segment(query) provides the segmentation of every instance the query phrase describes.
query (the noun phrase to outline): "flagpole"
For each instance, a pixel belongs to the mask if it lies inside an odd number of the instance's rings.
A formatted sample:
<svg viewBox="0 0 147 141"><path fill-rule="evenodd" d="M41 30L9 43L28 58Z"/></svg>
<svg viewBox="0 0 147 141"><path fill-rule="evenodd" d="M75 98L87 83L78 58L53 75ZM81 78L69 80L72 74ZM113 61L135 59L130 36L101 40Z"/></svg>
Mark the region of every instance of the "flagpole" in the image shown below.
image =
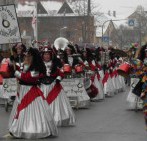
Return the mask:
<svg viewBox="0 0 147 141"><path fill-rule="evenodd" d="M36 15L36 29L35 27L36 33L36 41L38 41L38 17L37 8L38 10L37 2L35 2Z"/></svg>

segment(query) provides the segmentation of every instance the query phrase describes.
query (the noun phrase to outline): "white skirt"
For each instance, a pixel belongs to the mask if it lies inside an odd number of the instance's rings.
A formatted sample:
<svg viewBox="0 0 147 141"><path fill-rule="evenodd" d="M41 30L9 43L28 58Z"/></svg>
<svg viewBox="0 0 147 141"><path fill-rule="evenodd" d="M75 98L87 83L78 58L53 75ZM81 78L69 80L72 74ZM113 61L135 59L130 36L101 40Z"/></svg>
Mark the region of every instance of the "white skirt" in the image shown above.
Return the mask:
<svg viewBox="0 0 147 141"><path fill-rule="evenodd" d="M105 95L109 96L113 96L114 94L114 89L111 77L110 78L110 74L109 77L107 81L104 85L104 91Z"/></svg>
<svg viewBox="0 0 147 141"><path fill-rule="evenodd" d="M92 99L95 100L103 100L105 97L103 88L102 83L98 80L97 75L96 75L94 79L94 82L93 83L98 90L99 91L98 95L94 98Z"/></svg>
<svg viewBox="0 0 147 141"><path fill-rule="evenodd" d="M121 84L121 88L123 92L125 89L125 85L126 87L125 82L124 77L123 77L119 75L119 79Z"/></svg>
<svg viewBox="0 0 147 141"><path fill-rule="evenodd" d="M73 111L69 102L69 100L66 95L63 89L63 87L56 98L55 96L55 98L49 105L50 108L52 113L57 126L71 126L75 125L75 115ZM47 85L41 84L41 89L44 93L46 99L47 98L49 94L54 87L56 87L55 83L50 84L52 85Z"/></svg>
<svg viewBox="0 0 147 141"><path fill-rule="evenodd" d="M18 138L24 138L31 139L44 138L50 136L57 136L58 132L57 133L57 128L54 121L53 117L47 103L44 99L42 95L41 97L38 93L40 92L41 93L40 89L37 87L35 87L22 85L20 86L19 97L18 95L15 101L11 114L9 122L9 132L13 134L13 136L17 137ZM31 100L29 99L34 99L29 103L27 103ZM32 91L29 93L30 90L34 90ZM34 97L34 98L31 97L35 96Z"/></svg>
<svg viewBox="0 0 147 141"><path fill-rule="evenodd" d="M131 85L129 93L127 97L127 101L128 109L134 110L135 109L142 109L143 108L142 105L143 101L138 97L134 94L132 93L133 87L135 87L139 80L140 79L135 78L131 78Z"/></svg>
<svg viewBox="0 0 147 141"><path fill-rule="evenodd" d="M121 85L119 80L119 76L118 74L115 78L117 91L119 92L121 88Z"/></svg>
<svg viewBox="0 0 147 141"><path fill-rule="evenodd" d="M104 77L104 72L105 71L101 70L99 71L100 77L100 78L101 84Z"/></svg>
<svg viewBox="0 0 147 141"><path fill-rule="evenodd" d="M112 86L113 84L115 94L119 93L118 92L117 90L117 86L116 82L117 84L116 79L114 75L112 78Z"/></svg>
<svg viewBox="0 0 147 141"><path fill-rule="evenodd" d="M110 91L109 92L110 96L114 96L115 90L112 79L110 76L108 80L109 84L109 89Z"/></svg>

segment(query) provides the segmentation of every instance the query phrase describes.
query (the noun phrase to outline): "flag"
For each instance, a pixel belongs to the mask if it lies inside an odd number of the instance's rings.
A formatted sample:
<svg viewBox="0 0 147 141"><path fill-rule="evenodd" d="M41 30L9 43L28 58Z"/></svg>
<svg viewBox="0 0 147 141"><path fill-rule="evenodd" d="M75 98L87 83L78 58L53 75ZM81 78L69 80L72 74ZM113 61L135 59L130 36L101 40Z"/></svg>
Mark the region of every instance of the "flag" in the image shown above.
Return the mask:
<svg viewBox="0 0 147 141"><path fill-rule="evenodd" d="M37 36L37 28L36 30L37 26L37 17L35 16L37 16L33 10L32 15L33 15L32 20L32 24L31 22L34 34L35 39Z"/></svg>
<svg viewBox="0 0 147 141"><path fill-rule="evenodd" d="M35 33L36 28L37 18L34 11L32 13L33 17L32 18L32 27L34 31L34 33ZM35 35L35 34L34 34L34 35Z"/></svg>

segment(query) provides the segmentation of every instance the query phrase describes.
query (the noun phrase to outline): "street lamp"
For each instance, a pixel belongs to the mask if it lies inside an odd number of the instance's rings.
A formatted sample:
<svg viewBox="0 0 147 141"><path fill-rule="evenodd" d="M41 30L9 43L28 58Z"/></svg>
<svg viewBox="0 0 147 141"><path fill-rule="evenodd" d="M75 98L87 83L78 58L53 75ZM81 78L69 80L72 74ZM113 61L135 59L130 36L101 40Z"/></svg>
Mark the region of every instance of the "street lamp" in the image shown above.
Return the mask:
<svg viewBox="0 0 147 141"><path fill-rule="evenodd" d="M129 20L127 19L122 19L112 20L113 19L105 21L102 25L102 47L103 45L103 35L104 37L103 33L104 35L103 31L104 25L108 22L116 21Z"/></svg>
<svg viewBox="0 0 147 141"><path fill-rule="evenodd" d="M60 38L62 35L62 30L67 29L67 27L62 27L64 28L60 28Z"/></svg>

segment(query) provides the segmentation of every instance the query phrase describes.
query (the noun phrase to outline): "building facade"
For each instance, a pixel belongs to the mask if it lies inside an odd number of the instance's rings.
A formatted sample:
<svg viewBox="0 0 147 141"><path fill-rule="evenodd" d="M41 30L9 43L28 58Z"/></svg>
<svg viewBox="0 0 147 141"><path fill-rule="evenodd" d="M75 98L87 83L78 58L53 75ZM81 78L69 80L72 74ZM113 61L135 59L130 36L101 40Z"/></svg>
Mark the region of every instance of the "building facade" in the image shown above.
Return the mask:
<svg viewBox="0 0 147 141"><path fill-rule="evenodd" d="M76 43L93 43L94 41L94 35L95 31L94 24L94 17L88 16L52 16L54 17L48 16L40 16L42 17L38 17L38 39L40 40L45 39L49 39L49 40L52 44L56 38L60 37L64 37L68 39L70 41ZM19 17L18 19L21 33L26 32L26 36L30 36L33 37L34 35L33 29L31 25L32 21L32 17Z"/></svg>

